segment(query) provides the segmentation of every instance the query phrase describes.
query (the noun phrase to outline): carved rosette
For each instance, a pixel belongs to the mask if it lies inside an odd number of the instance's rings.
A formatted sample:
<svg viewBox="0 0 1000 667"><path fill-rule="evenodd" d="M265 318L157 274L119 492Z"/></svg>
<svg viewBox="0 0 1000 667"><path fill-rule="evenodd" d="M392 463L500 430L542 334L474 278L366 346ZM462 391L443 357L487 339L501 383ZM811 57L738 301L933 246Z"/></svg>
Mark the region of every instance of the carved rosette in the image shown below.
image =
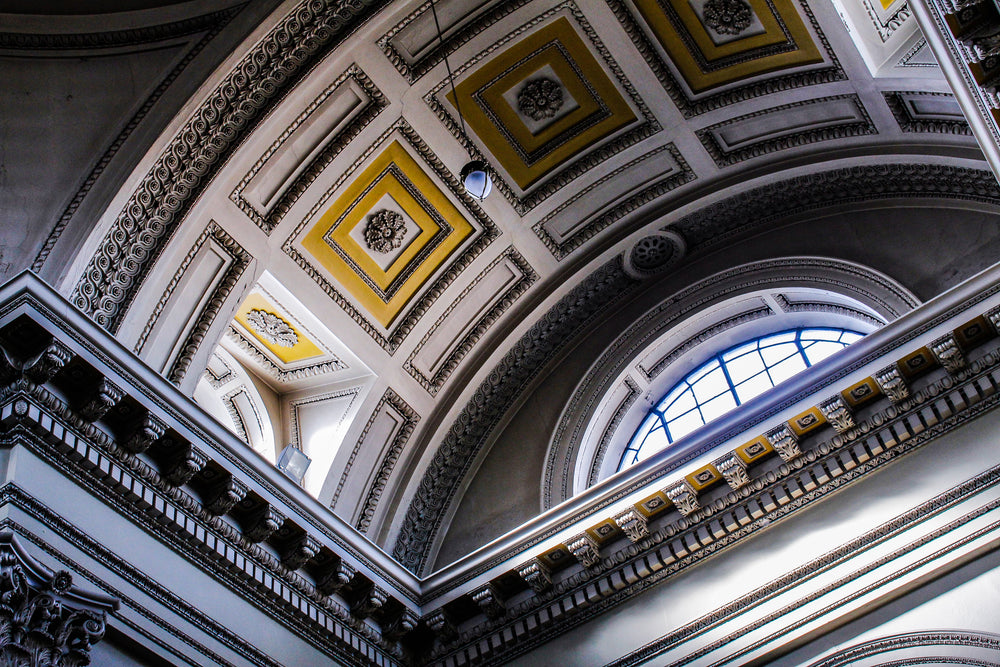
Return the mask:
<svg viewBox="0 0 1000 667"><path fill-rule="evenodd" d="M744 0L707 0L703 7L704 24L720 35L738 35L750 27L753 17L752 10L749 4Z"/></svg>
<svg viewBox="0 0 1000 667"><path fill-rule="evenodd" d="M909 397L909 390L906 383L897 367L893 365L882 369L875 373L874 377L882 392L894 403L900 403Z"/></svg>
<svg viewBox="0 0 1000 667"><path fill-rule="evenodd" d="M406 232L404 219L398 212L387 210L379 210L369 216L364 232L364 239L369 249L384 254L398 248L402 245Z"/></svg>
<svg viewBox="0 0 1000 667"><path fill-rule="evenodd" d="M564 104L564 97L562 88L560 84L548 78L542 77L528 81L519 92L517 99L519 112L536 121L541 121L547 118L552 118Z"/></svg>
<svg viewBox="0 0 1000 667"><path fill-rule="evenodd" d="M834 396L819 405L819 409L832 427L839 433L843 433L856 425L852 414L841 396Z"/></svg>
<svg viewBox="0 0 1000 667"><path fill-rule="evenodd" d="M767 438L781 458L785 461L790 461L802 455L799 445L798 437L791 430L787 425L782 425L766 433Z"/></svg>
<svg viewBox="0 0 1000 667"><path fill-rule="evenodd" d="M293 347L298 343L299 337L290 324L276 314L260 309L252 309L246 316L246 320L255 334L270 344L282 347Z"/></svg>

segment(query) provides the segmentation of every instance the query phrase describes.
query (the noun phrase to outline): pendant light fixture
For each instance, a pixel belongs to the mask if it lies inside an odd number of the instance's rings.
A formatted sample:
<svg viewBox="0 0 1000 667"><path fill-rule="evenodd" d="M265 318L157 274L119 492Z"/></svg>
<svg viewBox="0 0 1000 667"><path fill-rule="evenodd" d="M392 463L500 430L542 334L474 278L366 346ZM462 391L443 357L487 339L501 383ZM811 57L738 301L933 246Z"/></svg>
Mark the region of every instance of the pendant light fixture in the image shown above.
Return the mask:
<svg viewBox="0 0 1000 667"><path fill-rule="evenodd" d="M483 200L492 191L492 179L489 165L484 161L475 159L470 150L471 143L468 138L464 121L455 87L453 74L445 50L442 33L436 10L435 0L430 0L431 7L440 46L447 71L455 107L460 123L461 141L464 147L470 154L471 160L461 169L460 176L462 183L469 195L478 200Z"/></svg>

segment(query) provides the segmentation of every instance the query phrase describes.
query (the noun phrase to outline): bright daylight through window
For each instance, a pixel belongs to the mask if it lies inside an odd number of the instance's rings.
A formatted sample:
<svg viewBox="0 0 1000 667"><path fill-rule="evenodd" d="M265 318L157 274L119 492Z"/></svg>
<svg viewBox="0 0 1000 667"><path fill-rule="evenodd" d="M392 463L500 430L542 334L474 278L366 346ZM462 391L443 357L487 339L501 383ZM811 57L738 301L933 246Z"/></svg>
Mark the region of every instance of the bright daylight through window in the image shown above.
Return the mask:
<svg viewBox="0 0 1000 667"><path fill-rule="evenodd" d="M624 452L618 470L632 465L659 451L712 420L726 413L861 338L863 334L843 329L821 328L807 328L784 331L747 341L715 355L675 385L651 411L639 428Z"/></svg>

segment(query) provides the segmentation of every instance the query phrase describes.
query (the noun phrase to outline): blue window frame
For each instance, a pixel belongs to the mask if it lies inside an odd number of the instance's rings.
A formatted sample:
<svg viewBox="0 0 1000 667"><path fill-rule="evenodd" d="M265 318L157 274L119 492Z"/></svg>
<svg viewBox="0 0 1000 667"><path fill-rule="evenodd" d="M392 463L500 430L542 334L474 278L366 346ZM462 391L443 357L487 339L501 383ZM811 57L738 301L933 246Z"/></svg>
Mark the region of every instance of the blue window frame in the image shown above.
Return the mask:
<svg viewBox="0 0 1000 667"><path fill-rule="evenodd" d="M784 331L743 342L712 357L676 384L650 412L637 431L623 454L618 469L623 469L666 447L712 420L726 413L861 338L864 334L844 329L820 328L804 328Z"/></svg>

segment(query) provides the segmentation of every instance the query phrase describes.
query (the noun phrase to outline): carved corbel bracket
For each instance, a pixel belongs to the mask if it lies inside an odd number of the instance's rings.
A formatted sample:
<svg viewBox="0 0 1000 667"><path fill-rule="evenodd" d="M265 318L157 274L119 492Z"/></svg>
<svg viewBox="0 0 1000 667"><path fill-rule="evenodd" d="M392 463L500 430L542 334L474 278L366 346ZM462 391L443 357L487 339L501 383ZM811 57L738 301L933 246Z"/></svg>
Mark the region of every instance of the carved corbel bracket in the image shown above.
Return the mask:
<svg viewBox="0 0 1000 667"><path fill-rule="evenodd" d="M929 346L936 359L950 374L955 375L966 369L967 365L965 357L953 336L949 334L932 342Z"/></svg>
<svg viewBox="0 0 1000 667"><path fill-rule="evenodd" d="M726 480L727 484L734 490L738 490L750 482L747 465L737 454L731 453L726 457L715 462L715 466Z"/></svg>
<svg viewBox="0 0 1000 667"><path fill-rule="evenodd" d="M70 349L58 340L53 340L42 352L24 365L24 373L31 380L37 384L44 384L52 379L72 358L74 354Z"/></svg>
<svg viewBox="0 0 1000 667"><path fill-rule="evenodd" d="M542 593L548 590L552 587L552 583L551 574L546 566L535 557L517 568L518 575L537 593Z"/></svg>
<svg viewBox="0 0 1000 667"><path fill-rule="evenodd" d="M495 587L492 583L488 583L483 586L471 592L471 596L473 600L477 604L487 617L494 619L504 616L506 612L506 608Z"/></svg>
<svg viewBox="0 0 1000 667"><path fill-rule="evenodd" d="M124 397L124 391L106 378L101 378L90 395L80 406L76 413L85 421L94 422L100 419L115 405Z"/></svg>
<svg viewBox="0 0 1000 667"><path fill-rule="evenodd" d="M145 452L150 446L164 435L167 427L165 423L153 414L147 412L136 425L131 434L122 441L122 446L127 450L135 454L139 454Z"/></svg>
<svg viewBox="0 0 1000 667"><path fill-rule="evenodd" d="M675 506L679 512L686 516L690 516L700 509L700 505L697 498L697 494L688 482L683 481L675 485L664 490L665 493Z"/></svg>
<svg viewBox="0 0 1000 667"><path fill-rule="evenodd" d="M297 538L286 544L280 559L281 563L291 570L297 570L319 553L320 547L319 543L307 534L303 533Z"/></svg>
<svg viewBox="0 0 1000 667"><path fill-rule="evenodd" d="M790 461L802 455L798 438L786 423L767 432L766 437L780 457L785 461Z"/></svg>
<svg viewBox="0 0 1000 667"><path fill-rule="evenodd" d="M899 403L909 398L910 394L909 389L897 366L894 364L880 370L875 373L874 377L881 390L889 399L892 403Z"/></svg>
<svg viewBox="0 0 1000 667"><path fill-rule="evenodd" d="M586 567L590 568L599 564L601 559L599 551L599 545L588 533L583 533L571 539L567 544L567 547L577 560Z"/></svg>
<svg viewBox="0 0 1000 667"><path fill-rule="evenodd" d="M629 509L615 516L614 521L628 537L633 542L637 542L649 535L648 524L645 517L633 509Z"/></svg>
<svg viewBox="0 0 1000 667"><path fill-rule="evenodd" d="M849 407L840 395L836 395L820 403L818 407L820 411L824 416L829 424L839 433L844 433L855 426L855 422L854 417Z"/></svg>

